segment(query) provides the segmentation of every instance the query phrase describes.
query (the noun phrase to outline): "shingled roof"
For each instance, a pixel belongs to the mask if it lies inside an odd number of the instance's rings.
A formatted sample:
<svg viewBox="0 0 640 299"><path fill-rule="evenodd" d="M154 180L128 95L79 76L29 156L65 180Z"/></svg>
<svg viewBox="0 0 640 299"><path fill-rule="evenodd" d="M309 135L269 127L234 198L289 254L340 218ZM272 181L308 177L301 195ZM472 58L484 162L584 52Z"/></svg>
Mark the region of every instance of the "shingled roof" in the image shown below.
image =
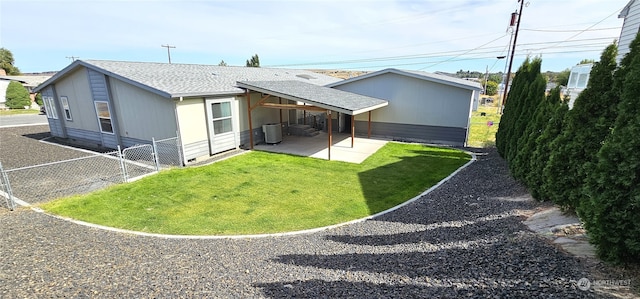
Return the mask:
<svg viewBox="0 0 640 299"><path fill-rule="evenodd" d="M296 101L299 101L319 107L351 115L356 115L383 107L388 105L388 101L331 88L316 85L304 82L286 80L288 81L250 81L238 82L238 85L244 88Z"/></svg>
<svg viewBox="0 0 640 299"><path fill-rule="evenodd" d="M241 94L245 91L237 86L237 81L274 81L291 80L305 82L321 86L340 81L340 79L304 70L224 66L189 64L142 62L135 62L92 60L77 60L70 65L37 87L36 91L40 90L69 74L73 70L82 66L115 78L168 98L195 96L231 95Z"/></svg>

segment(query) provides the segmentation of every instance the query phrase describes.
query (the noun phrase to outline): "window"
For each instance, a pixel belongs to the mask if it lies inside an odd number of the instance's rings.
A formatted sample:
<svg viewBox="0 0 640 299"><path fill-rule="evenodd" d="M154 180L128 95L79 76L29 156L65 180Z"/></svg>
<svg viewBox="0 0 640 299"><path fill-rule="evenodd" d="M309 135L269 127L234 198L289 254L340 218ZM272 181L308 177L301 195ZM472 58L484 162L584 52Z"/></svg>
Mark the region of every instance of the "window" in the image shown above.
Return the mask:
<svg viewBox="0 0 640 299"><path fill-rule="evenodd" d="M574 88L576 86L576 82L578 78L579 74L577 72L573 72L570 74L569 81L567 87L570 88Z"/></svg>
<svg viewBox="0 0 640 299"><path fill-rule="evenodd" d="M57 112L55 104L54 99L53 97L43 97L43 101L45 106L45 110L47 117L53 119L57 119Z"/></svg>
<svg viewBox="0 0 640 299"><path fill-rule="evenodd" d="M211 106L212 116L213 120L214 134L220 134L230 132L232 131L232 127L231 106L230 102L223 102L219 103L212 103Z"/></svg>
<svg viewBox="0 0 640 299"><path fill-rule="evenodd" d="M72 118L68 102L68 98L65 96L62 97L61 98L60 97L63 108L65 116L65 119L71 121L72 119Z"/></svg>
<svg viewBox="0 0 640 299"><path fill-rule="evenodd" d="M108 104L107 102L100 101L96 101L95 104L96 111L100 127L101 132L106 133L113 133L112 121Z"/></svg>
<svg viewBox="0 0 640 299"><path fill-rule="evenodd" d="M588 81L589 73L583 73L579 75L577 84L577 88L586 88L587 83Z"/></svg>

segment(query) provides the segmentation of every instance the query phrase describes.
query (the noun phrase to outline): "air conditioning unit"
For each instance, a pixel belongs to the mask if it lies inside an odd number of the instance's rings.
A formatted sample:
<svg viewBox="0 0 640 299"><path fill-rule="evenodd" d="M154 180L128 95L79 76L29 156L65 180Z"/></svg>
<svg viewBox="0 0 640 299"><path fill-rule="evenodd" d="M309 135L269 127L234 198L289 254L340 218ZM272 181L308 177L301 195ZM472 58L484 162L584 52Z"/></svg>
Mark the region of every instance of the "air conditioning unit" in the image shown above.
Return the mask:
<svg viewBox="0 0 640 299"><path fill-rule="evenodd" d="M280 143L282 140L282 133L281 124L277 123L272 123L274 124L266 124L262 126L263 131L265 138L265 143L269 144L273 144Z"/></svg>

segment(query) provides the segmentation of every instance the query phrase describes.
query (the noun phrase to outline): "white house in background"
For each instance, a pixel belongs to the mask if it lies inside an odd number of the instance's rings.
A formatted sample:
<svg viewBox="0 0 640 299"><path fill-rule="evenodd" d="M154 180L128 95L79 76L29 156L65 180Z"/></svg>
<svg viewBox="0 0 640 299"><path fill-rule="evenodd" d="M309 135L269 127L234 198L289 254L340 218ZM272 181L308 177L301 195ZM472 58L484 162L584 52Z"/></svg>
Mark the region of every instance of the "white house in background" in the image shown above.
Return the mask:
<svg viewBox="0 0 640 299"><path fill-rule="evenodd" d="M363 95L387 100L389 105L371 112L371 135L403 140L422 141L460 146L465 144L468 136L468 131L473 103L482 89L481 83L426 72L401 70L390 68L349 79L329 84L330 87ZM366 114L355 117L357 133L365 133L367 126Z"/></svg>
<svg viewBox="0 0 640 299"><path fill-rule="evenodd" d="M581 64L574 66L571 68L567 86L565 91L565 95L569 96L569 101L568 105L570 110L572 108L575 101L578 96L587 86L589 80L591 69L593 65L591 62L587 64Z"/></svg>
<svg viewBox="0 0 640 299"><path fill-rule="evenodd" d="M8 86L11 81L15 81L21 83L27 90L30 94L31 100L33 103L35 100L35 95L36 95L33 91L33 89L43 82L50 78L52 76L27 75L13 76L5 75L0 77L0 109L7 108L5 104L6 100L6 90Z"/></svg>
<svg viewBox="0 0 640 299"><path fill-rule="evenodd" d="M618 51L617 62L619 63L626 54L630 51L629 47L631 42L635 39L637 35L640 30L640 0L631 0L622 10L618 17L624 19L623 25L618 43Z"/></svg>

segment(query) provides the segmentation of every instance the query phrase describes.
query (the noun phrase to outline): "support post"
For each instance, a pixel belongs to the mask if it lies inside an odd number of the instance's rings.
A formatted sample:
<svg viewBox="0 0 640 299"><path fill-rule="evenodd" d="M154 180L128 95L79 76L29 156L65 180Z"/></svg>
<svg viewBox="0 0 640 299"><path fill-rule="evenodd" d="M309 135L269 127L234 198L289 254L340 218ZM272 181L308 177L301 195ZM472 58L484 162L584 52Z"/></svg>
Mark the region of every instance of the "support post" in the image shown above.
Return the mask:
<svg viewBox="0 0 640 299"><path fill-rule="evenodd" d="M157 147L156 141L154 137L152 137L152 151L153 149L152 155L153 155L156 169L156 173L160 171L160 166Z"/></svg>
<svg viewBox="0 0 640 299"><path fill-rule="evenodd" d="M368 138L371 138L371 111L369 111L368 114Z"/></svg>
<svg viewBox="0 0 640 299"><path fill-rule="evenodd" d="M328 126L328 160L331 160L331 154L332 136L332 117L331 110L327 110Z"/></svg>
<svg viewBox="0 0 640 299"><path fill-rule="evenodd" d="M354 146L355 130L355 116L353 115L351 115L351 148L355 147Z"/></svg>
<svg viewBox="0 0 640 299"><path fill-rule="evenodd" d="M250 143L250 149L253 150L254 146L253 133L254 135L252 128L251 106L250 92L247 88L247 90L245 90L245 96L247 100L248 118L249 125Z"/></svg>

